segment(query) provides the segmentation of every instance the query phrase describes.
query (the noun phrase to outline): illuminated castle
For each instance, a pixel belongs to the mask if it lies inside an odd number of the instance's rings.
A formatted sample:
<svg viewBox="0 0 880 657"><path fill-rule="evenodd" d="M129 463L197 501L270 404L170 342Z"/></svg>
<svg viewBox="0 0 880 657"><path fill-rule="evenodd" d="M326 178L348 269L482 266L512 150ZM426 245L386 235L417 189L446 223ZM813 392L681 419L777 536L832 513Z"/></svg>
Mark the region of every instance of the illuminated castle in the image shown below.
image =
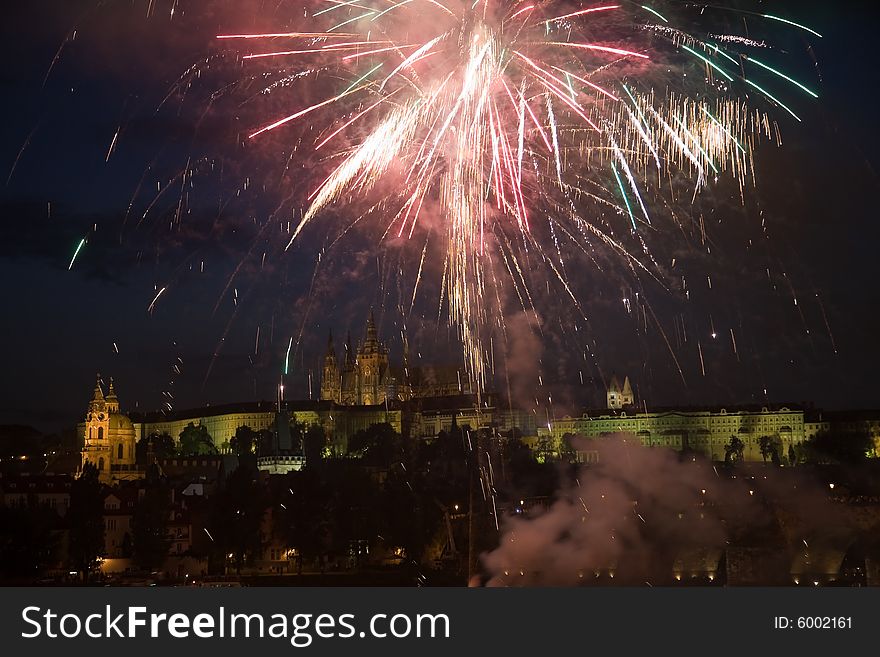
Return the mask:
<svg viewBox="0 0 880 657"><path fill-rule="evenodd" d="M628 375L625 379L622 387L616 375L613 375L607 389L607 409L617 410L634 405L634 396Z"/></svg>
<svg viewBox="0 0 880 657"><path fill-rule="evenodd" d="M89 404L84 429L84 446L82 450L82 464L91 463L97 467L100 480L105 483L111 483L116 480L141 478L142 473L138 472L135 463L135 453L136 433L134 425L128 417L120 412L119 402L111 379L106 399L101 385L100 374L98 377L92 399Z"/></svg>
<svg viewBox="0 0 880 657"><path fill-rule="evenodd" d="M392 366L389 361L389 352L384 343L380 341L372 311L367 321L364 341L354 351L349 334L346 341L341 367L331 334L328 340L328 348L323 363L320 399L347 406L376 405L395 400L404 401L417 397L438 397L471 393L470 387L456 368L444 367L409 367L408 356L404 348L402 369Z"/></svg>

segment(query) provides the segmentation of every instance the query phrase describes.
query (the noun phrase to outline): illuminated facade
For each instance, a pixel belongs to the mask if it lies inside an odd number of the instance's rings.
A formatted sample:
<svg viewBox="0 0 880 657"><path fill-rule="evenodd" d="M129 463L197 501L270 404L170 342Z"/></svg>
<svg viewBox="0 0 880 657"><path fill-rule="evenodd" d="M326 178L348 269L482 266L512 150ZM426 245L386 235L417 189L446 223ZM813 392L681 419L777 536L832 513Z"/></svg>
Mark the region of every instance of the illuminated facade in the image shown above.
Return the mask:
<svg viewBox="0 0 880 657"><path fill-rule="evenodd" d="M278 403L265 401L235 404L174 412L172 416L154 413L137 416L134 423L137 439L156 434L166 434L178 441L181 433L187 425L204 426L219 451L226 452L238 428L245 426L255 431L278 431ZM384 405L345 407L328 402L303 400L281 402L284 420L289 424L298 423L307 427L320 426L328 437L328 446L332 452L345 453L348 438L359 430L366 429L375 424L388 423L398 432L404 432L404 412L399 408L388 407ZM284 463L284 467L297 462Z"/></svg>
<svg viewBox="0 0 880 657"><path fill-rule="evenodd" d="M457 368L426 366L410 367L405 348L402 368L396 368L390 364L388 348L379 338L372 312L367 321L364 341L354 350L350 336L346 339L341 364L331 335L328 341L328 348L323 362L320 399L346 406L377 405L392 401L405 401L415 398L434 397L471 394L470 386Z"/></svg>
<svg viewBox="0 0 880 657"><path fill-rule="evenodd" d="M178 440L181 433L188 424L205 427L216 447L222 451L227 448L239 427L246 426L257 432L265 430L274 431L276 427L277 404L268 402L256 402L205 408L189 411L177 412L172 415L147 414L136 418L135 426L138 438L155 434L166 434ZM291 420L310 425L321 422L317 410L304 410L291 411Z"/></svg>
<svg viewBox="0 0 880 657"><path fill-rule="evenodd" d="M632 406L634 403L634 394L628 376L625 377L622 387L616 375L611 378L606 395L608 409L618 410Z"/></svg>
<svg viewBox="0 0 880 657"><path fill-rule="evenodd" d="M378 339L378 332L371 312L367 323L365 339L354 353L349 335L345 345L343 362L340 369L331 335L329 339L322 374L321 399L345 405L376 405L392 399L409 399L409 390L400 384L390 369L387 347Z"/></svg>
<svg viewBox="0 0 880 657"><path fill-rule="evenodd" d="M719 410L696 410L692 411L674 410L659 412L601 412L595 415L585 414L580 417L565 417L551 421L548 426L538 427L538 440L548 441L553 449L562 450L567 439L572 436L592 438L615 435L623 435L638 439L645 447L663 447L679 450L686 449L701 453L714 460L724 460L726 447L734 436L744 443L743 458L748 461L764 461L760 446L762 436L779 441L781 458L787 456L789 446L802 444L807 438L803 411L786 407L772 409L764 407L759 409Z"/></svg>
<svg viewBox="0 0 880 657"><path fill-rule="evenodd" d="M138 471L135 462L136 429L131 420L120 412L119 403L112 379L105 399L99 375L87 412L85 422L82 426L83 437L82 466L89 462L97 467L100 480L105 483L142 478L143 473Z"/></svg>

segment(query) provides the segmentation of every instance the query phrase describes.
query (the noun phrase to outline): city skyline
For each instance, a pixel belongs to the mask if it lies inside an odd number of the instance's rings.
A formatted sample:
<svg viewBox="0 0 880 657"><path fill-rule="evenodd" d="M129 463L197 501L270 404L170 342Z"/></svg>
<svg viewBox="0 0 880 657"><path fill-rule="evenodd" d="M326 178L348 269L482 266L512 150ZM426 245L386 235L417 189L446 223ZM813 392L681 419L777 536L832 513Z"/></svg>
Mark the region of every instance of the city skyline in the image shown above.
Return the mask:
<svg viewBox="0 0 880 657"><path fill-rule="evenodd" d="M0 271L11 292L2 357L9 373L0 396L0 420L57 429L79 415L80 392L98 370L126 379L132 404L141 410L159 408L172 394L176 408L273 397L291 345L286 389L290 396L308 397L310 370L315 394L327 332L358 331L371 306L391 348L400 354L403 328L414 346L414 363L458 362L456 332L438 321L431 299L404 313L385 297L389 285L381 270L392 268L394 255L361 246L327 254L328 272L313 280L315 242L263 269L257 252L247 261L254 231L246 217L272 208L242 207L222 232L207 233L215 223L206 207L194 208L190 233L120 240L126 211L159 141L176 153L184 148L196 119L189 115L157 116L153 110L181 65L212 40L214 30L187 16L149 18L123 7L82 21L75 5L46 2L41 9L29 8L6 24L5 55L19 64L6 70L6 82L18 100L2 110L9 130L0 144L8 178L0 193L3 212ZM713 225L712 271L691 262L694 273L707 269L714 298L703 280L683 290L652 289L648 307L627 306L633 287L586 270L581 281L593 333L583 342L584 321L566 316L539 328L527 317L512 317L507 355L498 345L495 387L505 380L504 360L524 365L512 373L514 395L527 399L560 382L575 391L560 403L577 404L581 376L594 394L613 372L626 373L639 385L642 400L653 406L809 401L826 408L872 407L880 401L880 382L871 369L879 350L871 330L878 304L870 263L878 225L870 221L877 152L870 98L873 87L860 85L865 25L856 6L799 3L796 8L824 27L824 40L808 45L794 37L788 45L803 54L816 51L818 67L797 63L797 75L817 78L821 98L802 109L803 123L780 121L784 148L760 147L757 154L759 204L737 213L724 202L727 221ZM156 61L116 47L123 38L134 38L164 56ZM214 116L198 139L228 136ZM323 290L309 310L306 295L313 282ZM852 102L852 88L868 88L865 102ZM663 264L688 259L689 253L671 251ZM112 37L100 29L104 21L114 26ZM241 279L230 278L243 265Z"/></svg>
<svg viewBox="0 0 880 657"><path fill-rule="evenodd" d="M0 125L0 282L5 293L0 356L0 584L35 586L853 587L880 586L880 285L876 284L880 134L876 129L875 11L853 0L598 3L594 0L305 0L131 0L38 0L18 4L0 20Z"/></svg>

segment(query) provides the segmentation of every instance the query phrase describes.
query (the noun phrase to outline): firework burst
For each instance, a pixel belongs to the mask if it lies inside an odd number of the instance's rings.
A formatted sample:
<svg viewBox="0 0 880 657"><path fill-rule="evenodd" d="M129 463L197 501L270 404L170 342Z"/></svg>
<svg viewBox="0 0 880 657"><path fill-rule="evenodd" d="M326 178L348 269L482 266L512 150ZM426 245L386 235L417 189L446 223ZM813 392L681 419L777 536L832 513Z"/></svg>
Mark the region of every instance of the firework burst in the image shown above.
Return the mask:
<svg viewBox="0 0 880 657"><path fill-rule="evenodd" d="M799 121L796 112L766 86L765 77L815 97L815 91L744 51L767 45L724 34L701 40L674 26L674 12L659 4L452 0L326 0L307 10L299 31L218 35L250 66L268 66L284 81L331 77L342 81L324 99L253 127L251 141L298 121L310 121L320 129L312 147L328 166L312 189L308 205L291 234L287 247L332 204L374 197L366 213L380 222L384 239L412 239L423 232L441 235L445 253L439 303L463 342L467 372L480 389L488 377L487 335L505 324L498 272L504 272L522 308L538 318L527 271L537 264L546 268L562 294L584 315L569 277L563 250L589 253L598 246L613 251L632 269L655 275L654 262L640 233L662 230L652 213L687 180L690 199L722 175L736 180L742 193L754 175L752 155L757 138L777 138L775 125L759 105L746 103L745 93L761 95L764 109L777 108ZM812 30L782 17L753 14L759 20L773 21L819 36ZM419 239L421 258L411 298L418 294L427 241Z"/></svg>

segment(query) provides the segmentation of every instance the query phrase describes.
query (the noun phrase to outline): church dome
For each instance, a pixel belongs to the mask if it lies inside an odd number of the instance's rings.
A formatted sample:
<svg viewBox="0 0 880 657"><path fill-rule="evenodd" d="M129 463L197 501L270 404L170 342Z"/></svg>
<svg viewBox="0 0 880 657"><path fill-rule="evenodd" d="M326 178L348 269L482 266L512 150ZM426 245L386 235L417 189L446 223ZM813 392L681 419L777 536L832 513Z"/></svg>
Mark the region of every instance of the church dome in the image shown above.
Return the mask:
<svg viewBox="0 0 880 657"><path fill-rule="evenodd" d="M133 424L127 416L120 413L113 413L108 416L110 430L119 429L127 429L133 430L134 428Z"/></svg>

